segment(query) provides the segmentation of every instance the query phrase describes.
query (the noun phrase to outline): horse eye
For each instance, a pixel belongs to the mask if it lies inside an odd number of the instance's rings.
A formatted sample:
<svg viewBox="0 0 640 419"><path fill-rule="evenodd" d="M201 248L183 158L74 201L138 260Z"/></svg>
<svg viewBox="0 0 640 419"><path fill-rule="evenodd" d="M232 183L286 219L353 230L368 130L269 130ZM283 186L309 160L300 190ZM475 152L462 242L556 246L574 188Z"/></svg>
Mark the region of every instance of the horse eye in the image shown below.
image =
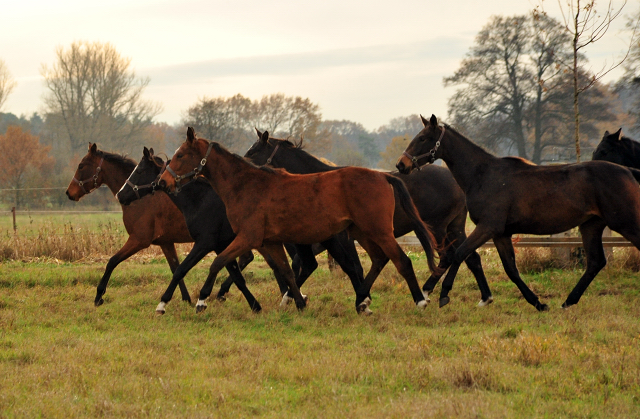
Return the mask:
<svg viewBox="0 0 640 419"><path fill-rule="evenodd" d="M178 154L176 157L180 159L181 158L183 157L183 154Z"/></svg>
<svg viewBox="0 0 640 419"><path fill-rule="evenodd" d="M84 165L83 164L79 164L78 169L81 170L83 169Z"/></svg>

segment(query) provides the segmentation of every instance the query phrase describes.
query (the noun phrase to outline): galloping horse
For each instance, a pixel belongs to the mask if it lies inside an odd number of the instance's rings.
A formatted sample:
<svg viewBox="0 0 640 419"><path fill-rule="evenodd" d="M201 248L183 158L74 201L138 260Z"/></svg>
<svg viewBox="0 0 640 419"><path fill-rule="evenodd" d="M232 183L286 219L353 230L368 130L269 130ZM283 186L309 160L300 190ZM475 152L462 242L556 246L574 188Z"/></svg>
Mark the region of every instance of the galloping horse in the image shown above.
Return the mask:
<svg viewBox="0 0 640 419"><path fill-rule="evenodd" d="M173 273L178 266L179 262L174 243L185 243L194 241L190 235L183 217L177 208L165 194L156 194L134 205L123 207L123 221L129 237L123 247L114 255L109 260L102 278L97 288L97 294L94 302L97 307L104 303L103 298L112 272L118 264L141 250L147 248L152 244L160 246ZM88 152L81 161L66 191L66 195L73 201L78 201L85 195L105 184L115 196L136 166L134 161L119 155L99 150L96 144L90 144ZM183 301L191 302L188 291L182 279L179 284Z"/></svg>
<svg viewBox="0 0 640 419"><path fill-rule="evenodd" d="M466 238L465 226L467 217L465 196L448 169L433 165L424 167L406 176L393 171L390 174L399 178L404 182L422 219L431 229L438 243L444 243L444 247L440 254L439 270L444 273L449 267L453 259L456 249ZM338 168L326 164L302 149L302 142L295 144L287 140L270 138L257 130L258 139L244 156L257 165L269 164L277 168L283 168L292 174L303 174L326 172ZM467 265L474 275L481 291L481 299L479 306L490 304L493 300L481 263L480 255L474 251L465 261ZM405 214L397 198L393 224L395 237L400 237L414 230L413 220ZM369 274L375 279L388 261L387 257L382 259L372 259L372 266ZM441 276L432 274L423 287L424 293L431 293Z"/></svg>
<svg viewBox="0 0 640 419"><path fill-rule="evenodd" d="M194 241L194 246L182 262L173 272L173 278L178 281L182 281L186 274L203 258L212 251L220 254L235 237L226 217L224 205L206 180L199 177L183 187L183 193L168 196L182 213L180 216L184 218L189 232ZM130 204L151 194L155 191L159 175L165 164L162 159L153 155L153 151L143 147L143 158L115 196L123 206L128 209ZM261 310L261 306L248 289L237 262L234 258L225 266L230 275L224 292L218 294L217 298L221 301L233 282L243 294L252 310L257 313ZM248 251L249 261L253 260L253 254ZM168 195L160 191L159 197ZM160 314L164 314L164 310L156 310Z"/></svg>
<svg viewBox="0 0 640 419"><path fill-rule="evenodd" d="M605 130L603 138L594 151L592 155L592 160L602 160L611 162L636 169L640 169L640 143L622 135L622 129L612 134Z"/></svg>
<svg viewBox="0 0 640 419"><path fill-rule="evenodd" d="M516 267L514 250L511 238L513 234L554 234L579 226L587 259L587 269L562 306L567 307L576 304L597 273L607 264L602 243L602 233L606 226L619 233L640 249L640 190L638 183L640 171L605 162L592 161L583 163L553 166L537 166L519 158L498 158L486 152L449 126L439 126L436 117L432 115L429 121L423 118L424 129L412 140L398 161L397 168L407 174L417 165L443 159L466 194L470 217L477 227L456 251L454 262L444 281L441 296L445 304L459 265L474 250L490 239L493 240L507 275L518 287L527 301L541 311L549 310L522 280Z"/></svg>
<svg viewBox="0 0 640 419"><path fill-rule="evenodd" d="M306 304L295 282L281 243L295 243L310 244L320 242L348 228L350 232L371 255L383 254L390 258L407 282L417 307L426 307L425 298L416 280L410 259L405 255L393 236L394 191L400 194L406 212L417 220L421 228L417 228L417 234L426 250L430 269L436 270L433 252L433 237L421 220L402 181L380 172L359 168L346 168L326 173L307 175L293 175L281 170L257 167L213 142L196 138L193 128L188 128L186 140L175 153L160 180L170 191L179 186L183 179L201 174L207 179L226 205L228 219L237 236L227 249L218 255L211 266L210 275L201 290L196 308L199 312L206 308L205 300L211 293L215 274L231 259L251 249L263 247L285 274L289 289L299 309L304 308ZM365 299L368 295L372 284L365 282L356 294L356 307L359 312L366 309ZM177 284L174 280L162 297L160 305L168 303Z"/></svg>

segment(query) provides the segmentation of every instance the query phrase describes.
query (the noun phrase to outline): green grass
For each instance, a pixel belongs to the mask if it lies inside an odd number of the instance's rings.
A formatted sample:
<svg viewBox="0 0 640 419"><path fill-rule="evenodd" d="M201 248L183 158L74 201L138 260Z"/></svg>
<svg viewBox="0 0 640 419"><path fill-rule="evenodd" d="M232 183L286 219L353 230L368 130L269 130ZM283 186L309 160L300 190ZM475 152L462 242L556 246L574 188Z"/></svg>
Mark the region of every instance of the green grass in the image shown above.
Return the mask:
<svg viewBox="0 0 640 419"><path fill-rule="evenodd" d="M103 307L93 308L95 289L105 263L2 263L0 270L0 417L290 417L625 417L640 417L640 274L609 267L598 276L578 305L563 311L559 307L583 271L551 270L524 276L526 281L553 309L539 314L521 298L517 289L507 279L493 251L481 251L496 303L486 308L475 307L480 293L466 268L462 268L451 295L452 302L441 310L433 303L423 312L414 307L405 284L389 266L373 287L372 317L356 316L353 291L347 277L331 274L324 263L303 289L312 298L305 312L278 308L279 297L273 277L259 257L245 271L249 286L265 310L254 315L235 287L225 303L211 301L207 310L197 316L193 307L174 299L163 316L154 315L155 307L171 276L163 259L139 259L124 263L115 270ZM211 259L206 259L185 278L194 298L201 286ZM426 278L424 257L411 256L422 284Z"/></svg>

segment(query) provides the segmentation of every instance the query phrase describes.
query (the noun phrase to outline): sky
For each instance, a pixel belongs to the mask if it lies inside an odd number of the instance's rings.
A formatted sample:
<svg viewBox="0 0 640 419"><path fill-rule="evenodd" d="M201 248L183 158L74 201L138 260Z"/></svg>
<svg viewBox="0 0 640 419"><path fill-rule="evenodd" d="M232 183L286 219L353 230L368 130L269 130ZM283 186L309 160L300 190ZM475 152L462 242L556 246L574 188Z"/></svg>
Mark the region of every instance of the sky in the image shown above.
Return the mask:
<svg viewBox="0 0 640 419"><path fill-rule="evenodd" d="M44 84L40 73L43 65L51 67L55 62L56 47L68 48L73 41L110 42L122 56L131 58L131 66L137 76L151 78L143 98L162 105L163 112L156 117L157 122L179 123L185 111L203 97L232 96L239 93L254 100L274 92L307 98L319 105L324 119L343 119L359 122L371 131L394 118L419 113L446 117L448 98L456 91L454 87L443 88L442 78L453 74L473 43L476 35L493 14L508 16L527 13L538 4L537 0L460 0L440 1L398 0L387 2L355 0L294 1L290 0L212 0L112 0L105 2L86 0L24 0L3 3L0 19L0 57L18 84L1 111L27 115L43 111ZM621 31L625 19L619 19L608 35L586 52L595 71L620 56L625 48L625 36ZM550 15L560 18L558 3L547 0L543 6ZM636 12L638 4L632 3L625 7L625 14ZM621 73L616 70L604 81L617 79Z"/></svg>

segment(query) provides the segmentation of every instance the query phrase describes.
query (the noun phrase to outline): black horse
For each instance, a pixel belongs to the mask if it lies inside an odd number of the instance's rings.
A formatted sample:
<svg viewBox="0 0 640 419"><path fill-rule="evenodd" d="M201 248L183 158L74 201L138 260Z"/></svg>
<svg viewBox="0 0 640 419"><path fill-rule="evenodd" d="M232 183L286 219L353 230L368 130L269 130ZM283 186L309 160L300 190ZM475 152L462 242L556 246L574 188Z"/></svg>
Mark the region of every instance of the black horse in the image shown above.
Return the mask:
<svg viewBox="0 0 640 419"><path fill-rule="evenodd" d="M403 175L396 172L390 173L404 182L419 213L421 219L429 225L438 243L444 244L440 252L439 270L443 273L437 275L432 274L423 287L425 294L431 293L442 275L451 264L457 247L466 239L465 227L467 216L467 212L464 193L457 184L450 171L439 166L425 166L420 170L408 175ZM326 164L302 149L302 142L295 144L287 140L269 138L257 129L258 139L244 156L257 165L269 164L275 167L283 168L293 174L305 174L331 171L338 168ZM475 276L481 292L480 306L490 304L493 299L482 268L480 256L475 251L464 261ZM396 205L394 215L394 236L400 237L414 231L415 225L402 208L396 195ZM374 280L388 262L387 258L378 260L372 258L372 266L367 278Z"/></svg>
<svg viewBox="0 0 640 419"><path fill-rule="evenodd" d="M174 273L174 278L183 278L191 268L210 252L221 253L235 237L226 215L226 207L207 181L199 177L181 187L180 193L168 195L184 216L189 230L195 241L193 249ZM317 246L305 245L285 245L294 262L294 269L298 286L302 285L317 264L314 256L325 247L340 266L349 276L355 289L362 283L363 275L355 247L346 250L341 246L347 239L346 231L334 239L330 239ZM123 206L158 190L157 180L166 165L163 160L145 147L143 158L116 196ZM227 268L230 274L229 278L223 282L217 295L218 300L222 300L234 282L243 293L254 311L259 311L260 307L248 290L243 277L233 261ZM283 298L282 304L288 304L292 299L287 295L288 288L277 267L266 254L265 260L273 270ZM240 261L242 268L252 260L252 253L246 252L251 258L241 256ZM164 307L159 306L157 312L164 312Z"/></svg>
<svg viewBox="0 0 640 419"><path fill-rule="evenodd" d="M413 139L397 163L397 168L405 174L421 163L431 163L439 158L443 159L466 194L469 212L476 228L456 251L453 263L445 279L444 284L452 284L459 265L476 249L492 238L507 274L518 287L527 301L541 311L549 310L522 280L516 267L514 250L511 238L513 234L555 234L579 226L587 259L586 271L562 305L566 307L576 304L597 273L607 264L602 242L602 233L606 226L619 233L640 249L640 189L638 185L640 170L626 168L613 163L593 161L584 163L553 166L537 166L523 159L514 157L500 158L491 155L449 126L438 126L437 118L433 114L429 121L423 118L424 129ZM447 298L448 287L443 286L441 298Z"/></svg>
<svg viewBox="0 0 640 419"><path fill-rule="evenodd" d="M640 169L640 143L622 135L622 129L612 134L605 130L603 138L594 151L592 155L592 160L603 160L619 164L625 166Z"/></svg>

